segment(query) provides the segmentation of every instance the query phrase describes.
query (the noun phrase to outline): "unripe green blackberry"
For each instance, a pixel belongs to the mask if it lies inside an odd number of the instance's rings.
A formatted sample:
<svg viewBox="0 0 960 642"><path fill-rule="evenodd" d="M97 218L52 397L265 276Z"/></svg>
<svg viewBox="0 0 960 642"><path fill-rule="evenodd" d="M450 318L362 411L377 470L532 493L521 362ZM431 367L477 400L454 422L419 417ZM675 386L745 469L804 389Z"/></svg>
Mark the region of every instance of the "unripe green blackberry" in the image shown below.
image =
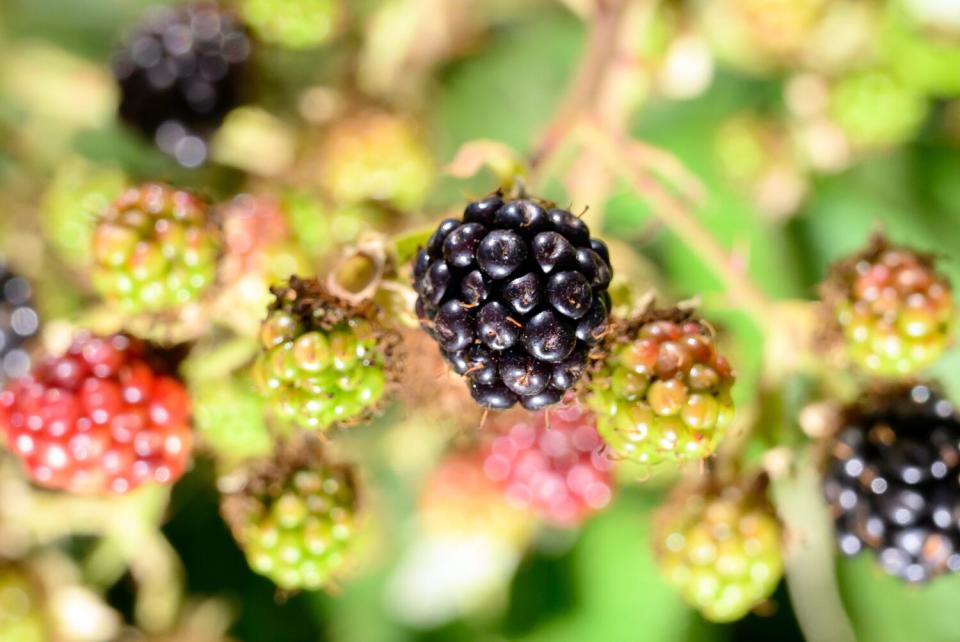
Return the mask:
<svg viewBox="0 0 960 642"><path fill-rule="evenodd" d="M617 456L646 465L702 459L713 453L731 422L734 412L730 391L735 378L726 359L718 354L712 330L703 322L691 316L672 312L653 312L627 324L610 343L609 356L591 377L587 399L588 405L597 413L598 431Z"/></svg>
<svg viewBox="0 0 960 642"><path fill-rule="evenodd" d="M954 322L954 307L949 283L935 271L932 258L902 247L891 246L883 236L876 236L866 250L835 265L823 289L825 301L840 327L849 355L856 364L873 375L896 377L912 374L937 360L946 350L952 337Z"/></svg>
<svg viewBox="0 0 960 642"><path fill-rule="evenodd" d="M14 565L0 563L0 639L4 642L44 642L51 639L41 606L42 600L40 589L36 582L21 569Z"/></svg>
<svg viewBox="0 0 960 642"><path fill-rule="evenodd" d="M919 128L928 113L927 99L914 88L886 71L875 70L852 74L840 79L831 89L830 110L832 118L845 134L855 148L869 150L885 148L901 144L911 138Z"/></svg>
<svg viewBox="0 0 960 642"><path fill-rule="evenodd" d="M52 245L63 259L74 265L88 265L91 259L93 233L97 218L126 187L126 179L122 171L108 167L94 167L81 160L72 160L58 169L44 194L40 210L41 220L44 230Z"/></svg>
<svg viewBox="0 0 960 642"><path fill-rule="evenodd" d="M266 421L264 403L251 382L246 378L234 377L225 382L221 380L200 383L190 387L194 410L194 426L199 437L221 458L230 461L240 461L248 458L267 455L272 451L274 443Z"/></svg>
<svg viewBox="0 0 960 642"><path fill-rule="evenodd" d="M253 367L254 380L273 412L284 421L305 428L325 430L334 425L357 422L373 412L384 397L394 373L394 359L398 340L395 334L384 329L377 323L372 306L354 305L333 296L319 282L291 277L288 287L273 288L276 300L262 326L260 336L262 351Z"/></svg>
<svg viewBox="0 0 960 642"><path fill-rule="evenodd" d="M385 112L363 111L333 125L322 143L321 185L332 200L340 204L371 202L381 203L402 211L412 211L422 206L436 174L435 162L418 129L410 120Z"/></svg>
<svg viewBox="0 0 960 642"><path fill-rule="evenodd" d="M222 510L252 569L269 578L285 590L319 589L328 584L346 569L356 542L358 525L358 499L355 481L350 468L327 462L319 445L310 438L307 442L283 446L274 458L258 462L252 467L241 489L223 496Z"/></svg>
<svg viewBox="0 0 960 642"><path fill-rule="evenodd" d="M199 299L215 280L221 242L219 232L208 214L208 205L195 195L160 184L145 184L125 191L100 217L95 228L93 241L94 285L100 294L130 313L157 313L175 310Z"/></svg>
<svg viewBox="0 0 960 642"><path fill-rule="evenodd" d="M327 42L334 36L344 10L340 0L243 0L241 8L246 23L263 41L291 49L305 49L319 46Z"/></svg>
<svg viewBox="0 0 960 642"><path fill-rule="evenodd" d="M764 498L746 493L739 487L729 486L722 489L678 489L657 514L653 536L659 566L667 581L681 593L684 599L710 621L729 622L739 619L765 600L773 593L783 574L783 560L781 550L781 528L772 508Z"/></svg>

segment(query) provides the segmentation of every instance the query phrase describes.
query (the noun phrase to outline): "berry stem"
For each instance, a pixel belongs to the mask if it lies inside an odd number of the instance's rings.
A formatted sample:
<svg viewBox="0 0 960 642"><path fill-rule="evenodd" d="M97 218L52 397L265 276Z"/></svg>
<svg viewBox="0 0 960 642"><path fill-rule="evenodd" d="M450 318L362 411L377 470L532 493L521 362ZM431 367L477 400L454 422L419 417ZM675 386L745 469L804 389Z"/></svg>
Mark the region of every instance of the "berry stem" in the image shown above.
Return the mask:
<svg viewBox="0 0 960 642"><path fill-rule="evenodd" d="M774 303L749 278L746 274L735 266L729 254L699 222L688 207L674 196L639 163L629 153L626 140L612 134L589 119L584 119L578 128L578 136L605 161L612 171L618 174L650 202L654 215L691 247L700 258L712 268L723 282L732 301L741 306L751 315L760 328L766 328L772 317Z"/></svg>
<svg viewBox="0 0 960 642"><path fill-rule="evenodd" d="M793 473L772 478L772 495L787 535L785 550L786 573L792 606L806 639L821 642L854 642L856 637L844 610L835 573L833 527L821 494L820 475L812 457L804 456Z"/></svg>

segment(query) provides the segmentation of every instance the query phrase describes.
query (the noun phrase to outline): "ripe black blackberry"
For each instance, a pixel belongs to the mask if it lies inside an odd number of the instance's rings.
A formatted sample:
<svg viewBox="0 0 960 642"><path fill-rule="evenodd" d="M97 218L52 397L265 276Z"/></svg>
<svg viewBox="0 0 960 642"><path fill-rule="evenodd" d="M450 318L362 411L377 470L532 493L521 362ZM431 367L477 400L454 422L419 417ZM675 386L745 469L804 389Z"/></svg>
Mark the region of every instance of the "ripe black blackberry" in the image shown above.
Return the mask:
<svg viewBox="0 0 960 642"><path fill-rule="evenodd" d="M922 582L941 574L960 571L960 421L952 404L922 384L884 396L848 413L847 420L834 442L824 484L824 493L834 512L838 545L844 555L853 556L865 548L873 549L881 565L887 573L911 582Z"/></svg>
<svg viewBox="0 0 960 642"><path fill-rule="evenodd" d="M162 7L152 12L116 54L113 69L121 89L120 117L154 141L164 151L186 166L199 166L207 157L206 138L219 126L226 115L239 101L242 72L251 50L251 42L243 25L234 16L220 10L215 3L198 3L177 7Z"/></svg>
<svg viewBox="0 0 960 642"><path fill-rule="evenodd" d="M612 275L607 247L601 240L591 239L588 227L572 213L532 198L508 199L498 192L468 205L461 220L449 219L442 222L414 261L415 288L419 296L416 308L423 327L438 343L444 356L458 373L467 377L473 398L482 406L504 410L518 402L531 411L556 403L578 382L586 365L589 348L601 340L609 320L610 298L607 291Z"/></svg>
<svg viewBox="0 0 960 642"><path fill-rule="evenodd" d="M29 355L25 348L28 341L37 334L39 327L38 315L33 305L31 284L25 279L13 272L0 260L0 384L6 379L24 376L30 369L31 363Z"/></svg>

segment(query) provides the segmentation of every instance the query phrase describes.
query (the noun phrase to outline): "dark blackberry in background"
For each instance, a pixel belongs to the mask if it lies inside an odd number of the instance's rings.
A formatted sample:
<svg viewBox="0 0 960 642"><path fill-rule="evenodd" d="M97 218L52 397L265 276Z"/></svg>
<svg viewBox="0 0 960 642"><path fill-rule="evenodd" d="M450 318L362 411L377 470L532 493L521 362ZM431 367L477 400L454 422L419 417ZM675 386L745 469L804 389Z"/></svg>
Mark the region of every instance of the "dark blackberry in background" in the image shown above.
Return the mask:
<svg viewBox="0 0 960 642"><path fill-rule="evenodd" d="M864 549L872 549L885 572L910 582L923 582L941 574L960 571L960 421L952 404L925 385L916 386L872 401L863 408L850 411L833 444L824 482L824 493L834 513L838 545L843 555L852 556Z"/></svg>
<svg viewBox="0 0 960 642"><path fill-rule="evenodd" d="M519 403L531 411L559 402L565 392L577 384L585 368L590 347L600 341L609 321L610 299L607 291L612 275L607 248L601 240L591 239L588 227L574 214L532 198L506 199L498 192L468 205L461 220L445 219L414 260L414 285L419 297L415 308L425 330L438 342L441 352L457 373L466 377L473 398L482 406L503 410Z"/></svg>
<svg viewBox="0 0 960 642"><path fill-rule="evenodd" d="M161 7L151 11L114 57L113 69L121 90L119 113L122 119L139 130L162 150L187 167L198 167L206 160L208 153L206 140L219 126L228 112L240 103L241 78L251 51L251 41L239 20L213 3L197 3L176 7Z"/></svg>
<svg viewBox="0 0 960 642"><path fill-rule="evenodd" d="M26 279L13 272L0 260L0 384L8 379L21 377L30 371L31 363L27 348L28 341L36 335L39 329L39 318L37 312L33 306L32 287Z"/></svg>

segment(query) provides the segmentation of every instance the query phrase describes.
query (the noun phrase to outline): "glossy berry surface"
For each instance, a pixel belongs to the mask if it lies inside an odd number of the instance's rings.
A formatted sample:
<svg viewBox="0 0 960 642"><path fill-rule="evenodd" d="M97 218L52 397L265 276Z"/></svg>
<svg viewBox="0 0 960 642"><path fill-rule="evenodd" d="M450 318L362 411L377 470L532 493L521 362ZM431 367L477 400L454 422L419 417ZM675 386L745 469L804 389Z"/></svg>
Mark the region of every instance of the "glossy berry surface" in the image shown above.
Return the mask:
<svg viewBox="0 0 960 642"><path fill-rule="evenodd" d="M610 303L607 289L613 274L604 242L591 238L587 226L570 212L550 207L534 199L505 199L498 193L467 205L462 218L443 221L413 262L418 316L456 372L466 377L474 399L482 406L503 410L518 403L533 411L559 402L565 391L575 387L585 369L589 348L597 344L607 329Z"/></svg>
<svg viewBox="0 0 960 642"><path fill-rule="evenodd" d="M740 619L770 596L777 587L784 570L781 548L781 528L774 512L764 499L751 497L733 485L710 492L677 493L660 510L655 519L654 543L660 568L669 584L679 591L685 600L707 619L716 622L730 622Z"/></svg>
<svg viewBox="0 0 960 642"><path fill-rule="evenodd" d="M500 485L509 503L516 508L529 511L555 525L566 527L576 526L593 513L606 507L613 497L612 463L604 454L604 443L597 433L593 414L578 406L574 405L542 412L504 425L504 431L487 446L484 465L487 477Z"/></svg>
<svg viewBox="0 0 960 642"><path fill-rule="evenodd" d="M385 395L388 381L389 340L394 338L382 332L368 314L332 297L316 281L303 281L294 277L288 287L275 289L276 301L261 328L260 339L262 351L253 367L254 381L276 415L291 424L318 430L358 420L375 408Z"/></svg>
<svg viewBox="0 0 960 642"><path fill-rule="evenodd" d="M618 456L648 465L664 462L703 459L713 453L731 422L734 410L730 392L734 379L729 363L718 351L711 331L701 322L691 318L684 320L655 320L642 322L627 330L622 338L615 343L604 366L592 377L587 403L597 414L600 434Z"/></svg>
<svg viewBox="0 0 960 642"><path fill-rule="evenodd" d="M842 331L849 355L859 366L871 374L891 377L909 375L936 361L949 348L954 324L954 302L948 282L934 270L931 259L903 248L892 247L879 237L863 254L836 265L827 284L827 297Z"/></svg>
<svg viewBox="0 0 960 642"><path fill-rule="evenodd" d="M27 348L29 342L39 331L39 317L33 303L33 292L31 284L23 277L14 273L0 261L0 384L9 378L24 376L30 369L31 361Z"/></svg>
<svg viewBox="0 0 960 642"><path fill-rule="evenodd" d="M146 184L125 191L101 216L94 231L93 246L94 269L93 282L98 292L130 313L155 313L176 310L199 299L215 281L221 243L219 230L211 222L206 203L188 192L157 184Z"/></svg>
<svg viewBox="0 0 960 642"><path fill-rule="evenodd" d="M356 487L351 469L326 462L316 446L308 446L297 453L283 448L276 458L257 464L243 489L224 498L223 511L253 570L267 577L284 590L315 590L329 584L345 568L356 539L358 500Z"/></svg>
<svg viewBox="0 0 960 642"><path fill-rule="evenodd" d="M960 571L960 421L952 405L925 386L919 384L910 390L875 402L869 408L852 410L833 443L824 479L824 493L834 513L838 546L844 555L851 556L871 548L884 572L911 582L922 582L944 573Z"/></svg>
<svg viewBox="0 0 960 642"><path fill-rule="evenodd" d="M0 395L0 427L8 449L20 458L33 481L44 486L79 493L124 493L147 483L170 485L182 475L190 455L192 436L190 428L191 403L183 383L154 366L148 346L124 335L101 337L83 335L77 339L63 356L46 358L39 363L32 374L9 384Z"/></svg>
<svg viewBox="0 0 960 642"><path fill-rule="evenodd" d="M219 10L215 3L195 3L176 7L162 7L151 12L115 55L113 67L121 92L119 113L122 119L139 130L160 148L185 166L194 167L203 163L208 155L206 139L220 124L229 111L238 105L243 71L251 52L251 42L239 21L229 13Z"/></svg>

